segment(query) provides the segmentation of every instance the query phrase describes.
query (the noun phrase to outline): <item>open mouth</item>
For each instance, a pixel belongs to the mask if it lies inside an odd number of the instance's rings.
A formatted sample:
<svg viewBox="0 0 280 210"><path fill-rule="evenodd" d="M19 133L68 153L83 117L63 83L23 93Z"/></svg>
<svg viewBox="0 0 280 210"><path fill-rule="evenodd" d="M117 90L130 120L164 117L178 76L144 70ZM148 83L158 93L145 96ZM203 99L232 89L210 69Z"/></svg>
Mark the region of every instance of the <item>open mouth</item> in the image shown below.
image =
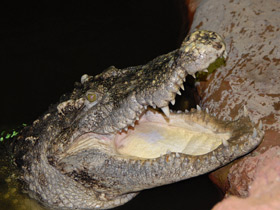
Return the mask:
<svg viewBox="0 0 280 210"><path fill-rule="evenodd" d="M202 123L202 121L195 117L198 121L198 122L193 121L194 113L170 113L168 118L162 114L155 110L149 109L141 118L134 128L130 128L126 133L123 132L115 137L115 147L117 152L123 155L144 158L156 158L172 152L183 153L189 155L201 155L212 151L222 144L226 144L227 140L231 137L231 133L225 129L226 130L220 131L216 130L211 127L210 118L206 119L206 123ZM205 117L205 112L200 114Z"/></svg>
<svg viewBox="0 0 280 210"><path fill-rule="evenodd" d="M75 139L69 146L66 151L65 156L70 155L92 149L101 150L110 156L119 156L123 158L134 159L151 159L160 157L172 153L181 154L189 156L202 156L217 150L222 151L224 147L231 149L230 153L234 154L236 149L238 154L245 154L254 148L259 142L252 141L244 143L249 139L260 137L261 133L255 129L248 117L243 117L236 121L223 121L218 119L210 114L208 109L203 110L198 106L190 111L171 111L169 107L177 103L178 97L185 88L184 85L188 74L194 76L197 71L208 72L207 67L219 58L225 59L227 55L223 41L218 35L214 36L208 34L206 37L211 39L211 45L205 45L204 40L206 32L197 32L190 36L178 51L174 51L156 58L152 61L138 69L134 67L123 70L132 72L129 76L129 81L124 83L117 81L110 89L114 96L125 92L124 97L120 96L118 100L122 99L116 109L108 111L107 117L102 117L101 123L94 127L94 131L90 131ZM105 73L105 77L97 75L96 79L108 79L106 75L112 74L113 68ZM90 121L91 116L87 116L85 122ZM203 40L197 37L201 33ZM192 51L192 55L184 55L186 54ZM200 43L195 41L200 39Z"/></svg>
<svg viewBox="0 0 280 210"><path fill-rule="evenodd" d="M174 153L182 153L188 155L202 155L211 152L221 145L227 146L227 142L231 137L231 131L228 129L221 129L221 127L213 126L215 119L209 115L208 108L204 113L198 105L195 109L190 107L196 104L192 91L186 90L189 86L185 80L184 80L174 99L170 102L168 106L162 108L148 107L140 116L134 125L117 134L114 138L115 152L123 156L127 156L131 158L143 158L145 159L156 158L166 154Z"/></svg>
<svg viewBox="0 0 280 210"><path fill-rule="evenodd" d="M108 154L134 159L148 159L157 158L166 154L175 153L180 153L194 156L203 155L213 151L219 147L227 147L231 141L236 141L240 136L240 131L242 124L226 122L217 119L209 113L208 108L204 111L198 106L190 111L171 111L168 106L160 109L155 107L148 106L133 124L118 132L111 134L104 134L88 133L81 136L76 139L66 152L68 155L91 149L100 149L104 151ZM176 97L176 101L181 100ZM173 101L169 102L174 105Z"/></svg>

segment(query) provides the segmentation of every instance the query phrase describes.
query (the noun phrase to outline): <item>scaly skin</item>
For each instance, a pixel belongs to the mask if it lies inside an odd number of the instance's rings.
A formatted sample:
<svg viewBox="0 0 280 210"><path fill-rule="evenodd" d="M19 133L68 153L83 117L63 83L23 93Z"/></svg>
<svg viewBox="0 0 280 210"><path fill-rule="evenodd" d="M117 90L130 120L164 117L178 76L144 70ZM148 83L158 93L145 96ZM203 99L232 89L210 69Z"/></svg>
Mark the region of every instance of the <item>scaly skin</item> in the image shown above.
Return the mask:
<svg viewBox="0 0 280 210"><path fill-rule="evenodd" d="M141 190L178 181L209 172L228 163L236 158L253 150L260 142L263 136L261 129L255 128L247 116L233 122L219 120L209 114L209 110L201 111L200 107L195 111L180 113L170 112L168 106L169 102L173 103L185 78L189 74L193 75L198 71L203 71L219 57L226 56L224 42L215 32L197 31L186 38L179 49L156 58L145 65L120 69L113 67L94 77L86 75L82 76L81 83L77 83L71 95L62 97L60 103L49 108L48 112L22 131L14 143L14 152L15 160L22 173L22 179L30 195L44 204L53 208L72 209L106 209L121 205L130 200Z"/></svg>

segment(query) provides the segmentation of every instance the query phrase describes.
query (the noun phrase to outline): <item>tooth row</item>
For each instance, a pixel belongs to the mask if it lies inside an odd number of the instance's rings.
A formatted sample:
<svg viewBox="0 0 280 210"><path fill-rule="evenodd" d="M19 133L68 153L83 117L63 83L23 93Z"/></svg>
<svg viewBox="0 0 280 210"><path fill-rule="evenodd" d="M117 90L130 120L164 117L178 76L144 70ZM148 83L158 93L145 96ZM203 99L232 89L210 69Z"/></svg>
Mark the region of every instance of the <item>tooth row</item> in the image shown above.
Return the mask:
<svg viewBox="0 0 280 210"><path fill-rule="evenodd" d="M185 90L183 82L187 81L186 80L186 76L187 76L185 73L181 72L181 75L179 71L175 77L173 77L173 82L172 80L173 85L171 86L169 86L169 91L173 92L174 90L175 92L175 87L181 87L177 90L176 94L178 95L181 95L180 88L184 91ZM166 106L161 108L161 109L165 115L169 118L170 114L170 111L168 105ZM175 104L175 96L174 94L174 99L169 102L173 105ZM155 110L157 106L154 104L150 104L151 102L149 103ZM176 79L180 78L179 81L175 81ZM144 108L147 109L147 105L145 105ZM208 70L206 69L203 71L208 72ZM194 74L192 75L195 79L196 78ZM198 110L201 111L201 108L198 106L199 107Z"/></svg>
<svg viewBox="0 0 280 210"><path fill-rule="evenodd" d="M182 72L177 72L175 76L174 74L173 80L172 77L170 81L172 85L168 86L168 87L167 91L173 94L172 96L173 100L170 101L170 102L173 106L175 103L175 91L176 93L176 94L181 95L180 88L184 91L185 90L183 82L187 81L186 80L186 74ZM170 116L170 111L168 105L167 106L161 107L162 112L169 118ZM142 97L141 102L137 100L140 105L144 100L150 104L155 110L157 107L157 105L153 103L151 98L149 98L150 100L150 102L146 101L148 100L143 98ZM197 111L201 111L201 107L197 105ZM244 114L247 113L248 113L245 106L244 109ZM208 108L205 109L206 113L210 113L209 112ZM130 126L134 127L135 123L134 121ZM147 105L145 105L143 106L145 110L147 109ZM135 119L135 121L139 120L139 119L138 115ZM207 68L202 71L207 72L208 72ZM128 130L127 126L126 128L122 128L126 131ZM195 74L191 75L196 79ZM185 113L188 113L188 110L185 110ZM180 87L179 89L177 88ZM139 114L140 116L140 113ZM215 117L215 114L214 115Z"/></svg>
<svg viewBox="0 0 280 210"><path fill-rule="evenodd" d="M174 112L172 110L171 111L167 105L166 107L162 107L161 109L166 116L167 117L169 118L170 116L170 112ZM252 138L256 138L258 134L256 128L254 128L253 131ZM222 142L225 147L227 147L229 144L227 140L225 138ZM262 122L263 121L260 121L258 127L259 130L262 130L263 127ZM200 106L198 104L196 107L196 111L199 112L202 110ZM248 112L245 106L244 107L244 115L248 116ZM119 131L123 130L128 131L128 127L126 127L122 129ZM209 110L207 107L205 110L207 114L209 114ZM179 110L178 109L177 114L181 114L182 112L183 111ZM134 122L129 126L135 127L135 122ZM138 115L136 118L136 121L140 120L139 119ZM186 108L185 113L189 113L189 112ZM144 106L145 109L147 109L147 106ZM216 116L215 112L213 115L214 116Z"/></svg>
<svg viewBox="0 0 280 210"><path fill-rule="evenodd" d="M186 73L182 71L178 71L180 72L175 72L173 76L170 79L170 84L167 85L163 91L166 91L167 93L167 97L169 98L162 99L162 101L158 102L160 101L147 101L147 99L146 98L146 102L154 108L155 105L159 107L162 107L162 104L166 104L166 102L170 102L173 106L175 104L175 100L176 94L179 95L181 95L180 87L183 90L185 90L183 82L184 83L186 79ZM172 99L170 101L170 97L174 99Z"/></svg>

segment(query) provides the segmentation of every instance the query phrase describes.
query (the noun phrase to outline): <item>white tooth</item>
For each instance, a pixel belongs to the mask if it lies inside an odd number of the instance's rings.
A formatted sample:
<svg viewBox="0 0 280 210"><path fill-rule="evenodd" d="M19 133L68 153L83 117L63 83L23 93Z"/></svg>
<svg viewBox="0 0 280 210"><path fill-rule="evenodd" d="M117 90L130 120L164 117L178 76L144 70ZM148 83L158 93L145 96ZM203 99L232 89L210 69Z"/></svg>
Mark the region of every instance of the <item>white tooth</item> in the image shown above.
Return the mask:
<svg viewBox="0 0 280 210"><path fill-rule="evenodd" d="M196 78L195 73L191 75L194 76L192 77Z"/></svg>
<svg viewBox="0 0 280 210"><path fill-rule="evenodd" d="M144 109L147 109L147 105L144 105Z"/></svg>
<svg viewBox="0 0 280 210"><path fill-rule="evenodd" d="M263 126L262 121L260 120L259 124L258 128L259 126L259 130L262 130Z"/></svg>
<svg viewBox="0 0 280 210"><path fill-rule="evenodd" d="M183 91L185 90L184 87L183 83L181 86L180 86Z"/></svg>
<svg viewBox="0 0 280 210"><path fill-rule="evenodd" d="M153 105L153 109L156 109L156 105Z"/></svg>
<svg viewBox="0 0 280 210"><path fill-rule="evenodd" d="M177 92L178 95L181 95L181 93L179 89Z"/></svg>
<svg viewBox="0 0 280 210"><path fill-rule="evenodd" d="M124 127L125 131L129 131L128 130L127 126L125 129Z"/></svg>
<svg viewBox="0 0 280 210"><path fill-rule="evenodd" d="M248 115L248 111L245 105L244 104L243 110L244 108L244 116L247 117Z"/></svg>
<svg viewBox="0 0 280 210"><path fill-rule="evenodd" d="M172 106L173 105L175 104L175 100L174 98L171 102Z"/></svg>
<svg viewBox="0 0 280 210"><path fill-rule="evenodd" d="M222 142L225 147L229 146L229 144L227 140L225 139L223 139Z"/></svg>
<svg viewBox="0 0 280 210"><path fill-rule="evenodd" d="M198 105L196 105L196 107L197 111L201 111L201 107Z"/></svg>
<svg viewBox="0 0 280 210"><path fill-rule="evenodd" d="M208 73L208 69L205 69L202 71Z"/></svg>
<svg viewBox="0 0 280 210"><path fill-rule="evenodd" d="M185 113L189 113L190 112L186 109L185 108Z"/></svg>
<svg viewBox="0 0 280 210"><path fill-rule="evenodd" d="M228 52L224 51L223 58L226 59L227 57L227 53Z"/></svg>
<svg viewBox="0 0 280 210"><path fill-rule="evenodd" d="M209 114L209 110L210 109L206 108L206 113Z"/></svg>
<svg viewBox="0 0 280 210"><path fill-rule="evenodd" d="M84 84L89 78L90 77L86 74L82 75L81 79L81 83Z"/></svg>
<svg viewBox="0 0 280 210"><path fill-rule="evenodd" d="M180 110L177 111L178 115L179 114L183 112Z"/></svg>
<svg viewBox="0 0 280 210"><path fill-rule="evenodd" d="M133 127L135 127L135 124L133 123L130 125Z"/></svg>
<svg viewBox="0 0 280 210"><path fill-rule="evenodd" d="M186 81L186 77L184 77L183 80L184 83Z"/></svg>
<svg viewBox="0 0 280 210"><path fill-rule="evenodd" d="M171 154L171 151L168 149L167 148L166 154Z"/></svg>
<svg viewBox="0 0 280 210"><path fill-rule="evenodd" d="M165 115L169 118L170 114L169 107L167 106L162 108L161 108Z"/></svg>
<svg viewBox="0 0 280 210"><path fill-rule="evenodd" d="M178 159L180 156L181 155L177 152L176 151L175 155Z"/></svg>
<svg viewBox="0 0 280 210"><path fill-rule="evenodd" d="M254 127L253 132L253 133L252 137L255 138L257 137L257 131Z"/></svg>
<svg viewBox="0 0 280 210"><path fill-rule="evenodd" d="M137 122L139 119L138 115L136 118Z"/></svg>

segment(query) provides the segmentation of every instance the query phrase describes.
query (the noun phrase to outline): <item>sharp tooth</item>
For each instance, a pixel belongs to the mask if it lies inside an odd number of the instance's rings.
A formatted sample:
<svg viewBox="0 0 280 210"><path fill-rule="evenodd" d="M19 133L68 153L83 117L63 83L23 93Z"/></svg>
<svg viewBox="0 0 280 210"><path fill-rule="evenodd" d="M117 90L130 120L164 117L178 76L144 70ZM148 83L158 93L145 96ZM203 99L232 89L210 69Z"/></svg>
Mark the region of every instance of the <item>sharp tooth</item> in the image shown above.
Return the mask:
<svg viewBox="0 0 280 210"><path fill-rule="evenodd" d="M144 109L147 109L147 105L144 105Z"/></svg>
<svg viewBox="0 0 280 210"><path fill-rule="evenodd" d="M186 77L184 77L183 80L184 83L186 81Z"/></svg>
<svg viewBox="0 0 280 210"><path fill-rule="evenodd" d="M196 105L196 107L197 111L201 111L201 107L198 105Z"/></svg>
<svg viewBox="0 0 280 210"><path fill-rule="evenodd" d="M153 109L156 109L156 105L153 105Z"/></svg>
<svg viewBox="0 0 280 210"><path fill-rule="evenodd" d="M136 118L137 122L139 119L138 115Z"/></svg>
<svg viewBox="0 0 280 210"><path fill-rule="evenodd" d="M169 107L167 106L162 108L161 108L165 115L169 118L170 114Z"/></svg>
<svg viewBox="0 0 280 210"><path fill-rule="evenodd" d="M227 140L225 139L223 139L222 142L225 147L229 146L229 144Z"/></svg>
<svg viewBox="0 0 280 210"><path fill-rule="evenodd" d="M205 69L202 71L208 73L208 69Z"/></svg>
<svg viewBox="0 0 280 210"><path fill-rule="evenodd" d="M192 77L196 78L195 73L191 75L194 76Z"/></svg>
<svg viewBox="0 0 280 210"><path fill-rule="evenodd" d="M262 121L260 120L259 124L258 128L259 126L259 130L262 130L263 126Z"/></svg>
<svg viewBox="0 0 280 210"><path fill-rule="evenodd" d="M244 116L247 117L248 115L248 111L245 105L244 104L243 110L244 108Z"/></svg>
<svg viewBox="0 0 280 210"><path fill-rule="evenodd" d="M181 88L184 92L185 88L184 90L184 85L182 83Z"/></svg>
<svg viewBox="0 0 280 210"><path fill-rule="evenodd" d="M224 51L223 58L226 59L227 57L227 53L228 52Z"/></svg>
<svg viewBox="0 0 280 210"><path fill-rule="evenodd" d="M82 85L83 84L87 81L89 80L89 76L87 74L83 74L85 75L82 75L81 80Z"/></svg>
<svg viewBox="0 0 280 210"><path fill-rule="evenodd" d="M257 131L254 127L253 132L253 133L252 137L255 138L257 137Z"/></svg>
<svg viewBox="0 0 280 210"><path fill-rule="evenodd" d="M175 100L174 98L171 102L172 106L173 105L175 104Z"/></svg>
<svg viewBox="0 0 280 210"><path fill-rule="evenodd" d="M135 127L135 124L133 123L130 125L133 127Z"/></svg>
<svg viewBox="0 0 280 210"><path fill-rule="evenodd" d="M189 113L190 112L186 109L185 108L185 113Z"/></svg>
<svg viewBox="0 0 280 210"><path fill-rule="evenodd" d="M128 130L127 126L126 128L124 128L125 131L129 131Z"/></svg>
<svg viewBox="0 0 280 210"><path fill-rule="evenodd" d="M210 109L206 108L206 113L209 114L209 110Z"/></svg>
<svg viewBox="0 0 280 210"><path fill-rule="evenodd" d="M177 92L178 95L181 95L181 93L179 89Z"/></svg>

